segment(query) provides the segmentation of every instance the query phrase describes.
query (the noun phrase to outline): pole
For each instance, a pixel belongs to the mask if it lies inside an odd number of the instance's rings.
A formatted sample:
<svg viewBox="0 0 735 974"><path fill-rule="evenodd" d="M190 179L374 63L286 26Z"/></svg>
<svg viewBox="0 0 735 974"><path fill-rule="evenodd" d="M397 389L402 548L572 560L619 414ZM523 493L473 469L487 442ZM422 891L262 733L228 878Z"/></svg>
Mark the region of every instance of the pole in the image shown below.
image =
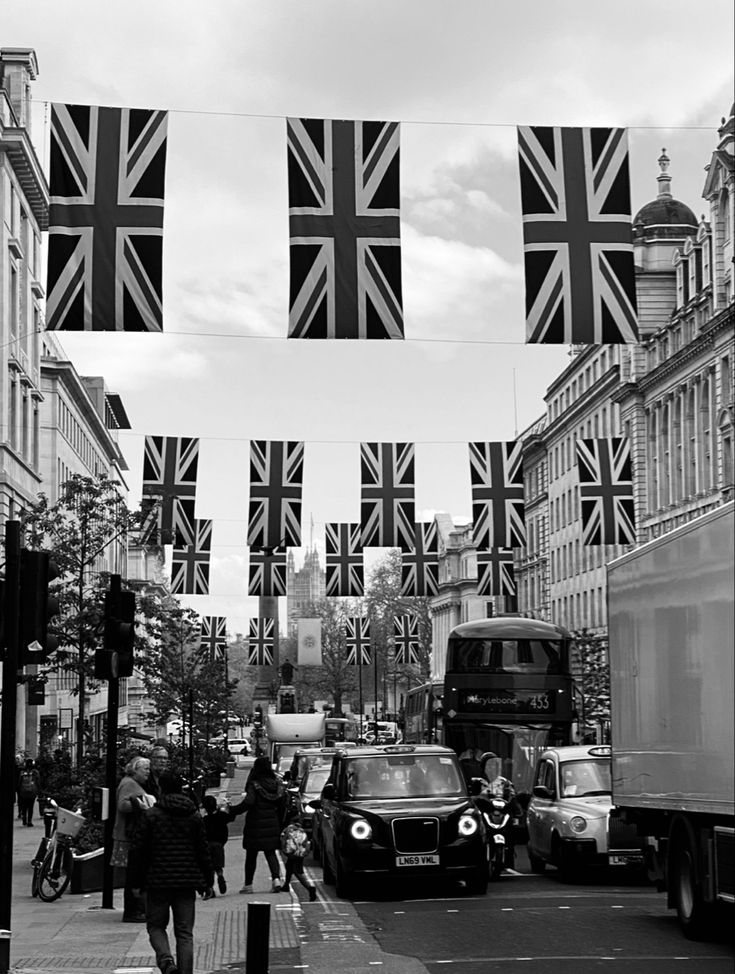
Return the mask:
<svg viewBox="0 0 735 974"><path fill-rule="evenodd" d="M113 846L113 834L115 818L117 782L117 742L119 703L119 681L115 669L108 681L107 717L106 724L106 754L105 779L108 792L108 817L104 823L104 848L102 890L102 909L113 909L114 879L114 868L110 862ZM121 588L121 576L113 573L110 577L110 593L113 597L112 604L118 604Z"/></svg>
<svg viewBox="0 0 735 974"><path fill-rule="evenodd" d="M194 697L193 688L190 687L188 691L188 708L189 730L189 782L192 789L194 782L194 726L193 703Z"/></svg>
<svg viewBox="0 0 735 974"><path fill-rule="evenodd" d="M377 699L378 695L378 667L376 647L373 647L374 659L374 730L375 744L379 744L378 735L378 711L377 707L378 703Z"/></svg>
<svg viewBox="0 0 735 974"><path fill-rule="evenodd" d="M363 706L362 673L362 661L361 658L358 662L358 687L359 709L360 716L359 717L359 738L363 739Z"/></svg>
<svg viewBox="0 0 735 974"><path fill-rule="evenodd" d="M246 971L250 974L268 974L269 964L269 938L270 916L270 903L254 901L248 904L246 943Z"/></svg>
<svg viewBox="0 0 735 974"><path fill-rule="evenodd" d="M0 974L8 974L10 963L14 811L15 790L10 784L15 774L16 715L17 711L17 678L19 662L20 551L20 521L8 520L5 524L5 571L3 615L5 631L5 650L2 667L2 710L0 724L0 772L5 785L0 791Z"/></svg>

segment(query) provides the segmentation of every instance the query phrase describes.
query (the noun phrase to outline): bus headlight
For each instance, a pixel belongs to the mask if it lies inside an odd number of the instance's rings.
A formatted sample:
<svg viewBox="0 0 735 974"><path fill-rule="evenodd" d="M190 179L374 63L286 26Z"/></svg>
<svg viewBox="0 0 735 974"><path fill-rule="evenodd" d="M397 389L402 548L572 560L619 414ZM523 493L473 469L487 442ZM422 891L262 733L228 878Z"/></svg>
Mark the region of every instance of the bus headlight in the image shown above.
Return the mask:
<svg viewBox="0 0 735 974"><path fill-rule="evenodd" d="M464 814L459 818L458 825L458 830L460 835L465 836L470 836L476 833L478 829L478 822L476 818L469 814Z"/></svg>
<svg viewBox="0 0 735 974"><path fill-rule="evenodd" d="M579 834L585 831L587 827L587 820L581 816L575 816L571 818L569 823L570 827L574 832Z"/></svg>
<svg viewBox="0 0 735 974"><path fill-rule="evenodd" d="M370 839L372 836L372 829L369 823L363 819L355 820L350 827L350 834L354 839L362 841Z"/></svg>

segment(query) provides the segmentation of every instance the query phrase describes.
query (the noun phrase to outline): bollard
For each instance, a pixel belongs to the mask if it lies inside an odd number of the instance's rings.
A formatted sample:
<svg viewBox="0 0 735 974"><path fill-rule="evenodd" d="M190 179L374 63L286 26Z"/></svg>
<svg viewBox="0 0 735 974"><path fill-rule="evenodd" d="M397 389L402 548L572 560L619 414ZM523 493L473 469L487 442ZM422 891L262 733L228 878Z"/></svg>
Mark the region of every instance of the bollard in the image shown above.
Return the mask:
<svg viewBox="0 0 735 974"><path fill-rule="evenodd" d="M256 902L248 903L246 945L246 968L247 974L268 974L270 906L268 902Z"/></svg>

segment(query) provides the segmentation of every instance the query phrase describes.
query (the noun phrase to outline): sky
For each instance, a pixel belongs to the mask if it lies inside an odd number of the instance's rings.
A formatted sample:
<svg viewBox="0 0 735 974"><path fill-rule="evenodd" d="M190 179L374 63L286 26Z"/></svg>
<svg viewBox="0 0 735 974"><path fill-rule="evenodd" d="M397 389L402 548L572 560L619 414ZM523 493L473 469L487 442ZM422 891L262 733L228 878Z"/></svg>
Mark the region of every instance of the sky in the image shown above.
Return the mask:
<svg viewBox="0 0 735 974"><path fill-rule="evenodd" d="M613 5L577 0L308 0L218 0L206 6L186 0L130 0L102 4L95 0L2 0L0 47L34 47L40 71L34 86L34 144L47 167L49 101L169 110L164 244L164 334L56 334L81 375L104 375L109 390L120 393L133 429L120 434L132 504L139 502L145 434L201 437L196 516L214 519L210 596L182 598L203 615L227 615L229 631L247 632L247 618L257 614L257 600L247 597L246 525L249 439L305 440L303 540L321 546L324 521L359 520L359 442L367 440L416 442L416 503L419 520L445 510L458 520L470 517L468 441L511 439L544 413L544 390L569 363L568 348L524 344L522 242L515 125L621 125L629 128L633 212L656 195L657 158L664 146L671 159L672 194L703 214L704 168L716 143L716 129L732 103L732 4L727 0L619 0ZM287 341L288 245L285 121L287 116L395 120L401 123L401 228L405 342Z"/></svg>

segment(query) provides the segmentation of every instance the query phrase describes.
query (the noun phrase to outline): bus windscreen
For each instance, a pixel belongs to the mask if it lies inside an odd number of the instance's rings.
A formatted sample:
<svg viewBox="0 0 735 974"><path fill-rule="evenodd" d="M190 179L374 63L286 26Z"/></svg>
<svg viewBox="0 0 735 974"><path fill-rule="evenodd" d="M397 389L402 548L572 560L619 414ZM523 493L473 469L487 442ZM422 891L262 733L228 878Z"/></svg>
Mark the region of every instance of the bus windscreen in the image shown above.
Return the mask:
<svg viewBox="0 0 735 974"><path fill-rule="evenodd" d="M454 639L449 642L447 657L447 672L462 673L482 672L487 673L514 673L556 675L563 673L563 642L558 640L528 639Z"/></svg>

